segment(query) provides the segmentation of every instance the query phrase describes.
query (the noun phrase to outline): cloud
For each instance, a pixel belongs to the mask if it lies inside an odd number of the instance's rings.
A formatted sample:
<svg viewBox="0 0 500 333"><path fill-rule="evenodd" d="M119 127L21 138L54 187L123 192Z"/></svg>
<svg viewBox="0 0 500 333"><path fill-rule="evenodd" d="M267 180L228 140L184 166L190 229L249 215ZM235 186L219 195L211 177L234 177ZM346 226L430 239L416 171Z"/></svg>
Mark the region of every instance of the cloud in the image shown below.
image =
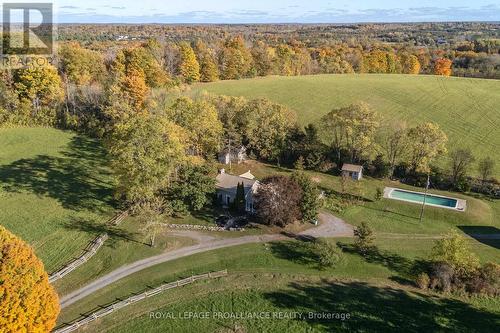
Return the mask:
<svg viewBox="0 0 500 333"><path fill-rule="evenodd" d="M358 10L348 10L344 8L336 8L331 5L325 9L318 8L317 10L302 11L296 10L296 6L288 6L295 9L282 10L275 12L270 12L259 10L201 11L190 11L173 14L162 13L157 10L150 10L156 14L128 16L108 10L103 13L99 13L98 9L92 8L82 9L78 12L60 12L59 19L61 23L187 23L307 23L347 23L370 22L411 22L434 21L500 21L500 7L494 3L489 5L475 8L460 6L441 7L431 6L386 9L376 8L370 8ZM127 9L124 7L102 6L108 8L119 10ZM78 9L74 6L63 6L67 9Z"/></svg>

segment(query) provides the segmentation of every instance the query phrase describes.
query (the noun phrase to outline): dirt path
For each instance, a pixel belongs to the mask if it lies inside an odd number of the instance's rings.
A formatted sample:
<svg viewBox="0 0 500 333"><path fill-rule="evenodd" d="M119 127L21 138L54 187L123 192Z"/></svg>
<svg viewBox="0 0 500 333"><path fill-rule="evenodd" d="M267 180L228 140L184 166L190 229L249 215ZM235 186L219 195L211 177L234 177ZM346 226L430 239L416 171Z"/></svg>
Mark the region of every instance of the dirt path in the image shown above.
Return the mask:
<svg viewBox="0 0 500 333"><path fill-rule="evenodd" d="M202 233L195 231L175 231L173 234L180 236L193 238L200 242L199 244L182 248L169 252L135 262L124 266L102 277L79 289L61 298L61 307L64 308L125 277L153 266L195 254L222 248L246 244L259 243L290 239L293 235L272 234L255 236L247 236L232 238L221 239ZM335 237L352 236L352 227L340 219L333 216L327 213L321 213L319 218L321 222L319 226L305 231L294 236L325 237Z"/></svg>

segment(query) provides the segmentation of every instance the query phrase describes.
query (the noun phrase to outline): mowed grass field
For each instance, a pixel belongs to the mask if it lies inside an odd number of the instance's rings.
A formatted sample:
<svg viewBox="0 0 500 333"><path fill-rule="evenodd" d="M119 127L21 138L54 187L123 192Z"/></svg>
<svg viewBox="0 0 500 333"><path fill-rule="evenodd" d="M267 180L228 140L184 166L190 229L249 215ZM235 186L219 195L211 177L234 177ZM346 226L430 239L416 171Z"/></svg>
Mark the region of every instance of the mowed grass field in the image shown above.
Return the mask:
<svg viewBox="0 0 500 333"><path fill-rule="evenodd" d="M66 323L97 310L109 303L177 279L196 274L228 268L230 276L214 281L197 283L190 286L172 290L119 310L93 324L82 328L79 332L191 332L195 331L218 332L231 332L231 325L237 324L245 329L241 332L331 332L335 331L386 332L456 331L461 332L489 332L500 321L500 305L497 299L434 294L420 291L406 285L411 276L413 265L430 254L434 241L405 239L387 240L381 239L376 241L379 250L376 255L364 257L354 252L346 250L340 263L334 268L320 269L310 243L298 241L280 242L265 244L250 244L207 252L155 266L133 274L64 309L58 320L59 325ZM336 312L351 313L352 319L348 321L329 320L263 319L183 319L178 317L173 319L150 319L150 311L157 311L177 315L187 312L233 313L246 312ZM471 240L472 251L478 254L483 262L495 260L497 249ZM348 239L335 239L343 246L349 247L352 241Z"/></svg>
<svg viewBox="0 0 500 333"><path fill-rule="evenodd" d="M102 225L114 212L112 195L113 189L110 172L107 166L107 161L103 150L96 141L68 132L46 128L13 128L0 130L0 224L33 246L37 254L44 263L47 271L51 272L80 254L90 240L102 231Z"/></svg>
<svg viewBox="0 0 500 333"><path fill-rule="evenodd" d="M210 93L251 98L267 98L275 102L286 105L296 112L300 124L305 125L316 121L330 110L359 101L367 102L387 121L394 119L407 121L409 125L429 121L437 122L449 137L449 148L464 146L470 147L477 157L489 156L500 162L500 81L452 77L399 75L366 75L327 75L288 77L270 77L194 85L191 94L195 96L205 90Z"/></svg>

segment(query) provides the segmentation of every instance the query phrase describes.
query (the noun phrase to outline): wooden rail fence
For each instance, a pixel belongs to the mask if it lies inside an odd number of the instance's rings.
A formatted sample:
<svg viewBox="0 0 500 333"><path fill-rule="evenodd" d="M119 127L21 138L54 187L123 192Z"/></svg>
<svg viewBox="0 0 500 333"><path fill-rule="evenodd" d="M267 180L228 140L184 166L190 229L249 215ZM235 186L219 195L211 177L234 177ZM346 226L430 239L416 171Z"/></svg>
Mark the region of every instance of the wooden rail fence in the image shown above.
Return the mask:
<svg viewBox="0 0 500 333"><path fill-rule="evenodd" d="M159 294L167 290L194 283L195 282L201 280L213 279L225 276L228 274L227 269L222 271L206 273L207 274L196 275L180 280L173 282L164 284L154 289L146 291L140 294L132 296L120 301L118 301L87 316L83 319L74 322L66 326L54 330L53 333L67 333L75 331L79 328L114 312L114 311L135 303L142 300Z"/></svg>
<svg viewBox="0 0 500 333"><path fill-rule="evenodd" d="M82 265L95 255L109 237L107 233L103 233L91 241L87 246L81 256L71 261L65 265L60 269L49 276L49 282L52 283L60 279ZM128 215L128 211L123 211L113 216L106 224L112 226L116 226L120 224Z"/></svg>

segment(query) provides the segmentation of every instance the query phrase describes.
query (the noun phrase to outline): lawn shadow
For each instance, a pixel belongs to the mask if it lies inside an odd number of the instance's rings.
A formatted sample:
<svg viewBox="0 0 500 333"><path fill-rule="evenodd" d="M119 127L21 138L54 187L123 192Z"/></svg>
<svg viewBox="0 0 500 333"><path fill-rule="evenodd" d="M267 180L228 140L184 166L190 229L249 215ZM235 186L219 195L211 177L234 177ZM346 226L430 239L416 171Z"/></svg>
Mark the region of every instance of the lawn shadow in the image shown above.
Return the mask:
<svg viewBox="0 0 500 333"><path fill-rule="evenodd" d="M292 283L284 290L266 293L264 297L275 305L286 311L291 311L302 313L304 317L295 320L304 321L319 331L334 332L371 332L392 333L407 332L411 333L430 332L493 332L497 330L500 323L500 315L484 310L480 311L461 301L388 287L380 287L361 282L340 283L323 280L317 283ZM349 314L349 319L319 319L308 314Z"/></svg>
<svg viewBox="0 0 500 333"><path fill-rule="evenodd" d="M407 258L391 252L382 250L373 245L367 253L361 253L354 245L340 242L336 243L344 252L360 256L367 262L381 265L398 274L398 276L393 277L393 280L403 284L409 284L413 285L414 278L419 273L428 269L429 262L421 259L413 260Z"/></svg>
<svg viewBox="0 0 500 333"><path fill-rule="evenodd" d="M388 214L395 216L393 219L401 222L405 222L415 224L420 224L418 216L414 216L400 213L392 210L390 208L386 208L382 209L372 207L364 206L364 208L371 210L382 212ZM402 219L402 218L404 218L406 219ZM396 218L399 217L401 218Z"/></svg>
<svg viewBox="0 0 500 333"><path fill-rule="evenodd" d="M489 226L457 226L459 229L474 239L481 243L492 247L496 249L500 249L500 231L497 227Z"/></svg>
<svg viewBox="0 0 500 333"><path fill-rule="evenodd" d="M81 136L75 136L59 157L44 155L39 155L33 158L21 159L7 165L0 165L0 184L4 190L11 192L27 192L50 197L56 199L65 209L80 210L90 210L94 212L100 212L109 211L110 207L115 206L117 202L113 201L113 185L109 182L110 172L106 165L107 161L104 149L94 140Z"/></svg>
<svg viewBox="0 0 500 333"><path fill-rule="evenodd" d="M298 264L311 266L316 267L319 259L313 250L313 243L311 242L298 240L296 241L290 241L274 242L270 243L270 247L272 254L278 258L288 260Z"/></svg>
<svg viewBox="0 0 500 333"><path fill-rule="evenodd" d="M331 195L349 202L356 204L357 202L368 203L374 202L374 200L365 197L361 195L360 196L348 193L338 191L328 187L320 186L319 187L320 190L325 192L327 195Z"/></svg>
<svg viewBox="0 0 500 333"><path fill-rule="evenodd" d="M149 245L142 242L136 240L136 236L140 233L130 232L119 227L106 224L94 221L75 218L71 218L71 219L63 224L64 228L68 229L68 230L84 232L93 236L96 237L99 235L106 233L109 237L107 241L106 240L106 245L110 246L114 248L118 241L123 241L132 242L140 244Z"/></svg>

